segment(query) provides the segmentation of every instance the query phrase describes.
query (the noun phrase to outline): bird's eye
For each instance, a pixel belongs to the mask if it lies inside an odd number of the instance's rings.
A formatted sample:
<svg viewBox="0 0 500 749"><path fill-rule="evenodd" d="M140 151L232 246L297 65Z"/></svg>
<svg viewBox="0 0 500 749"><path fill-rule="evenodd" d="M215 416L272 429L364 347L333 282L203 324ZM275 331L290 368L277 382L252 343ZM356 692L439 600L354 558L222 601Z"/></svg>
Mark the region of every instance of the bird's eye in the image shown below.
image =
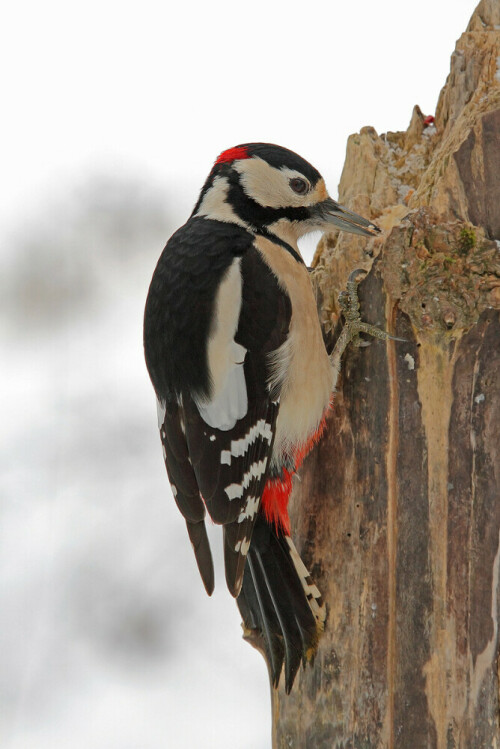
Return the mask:
<svg viewBox="0 0 500 749"><path fill-rule="evenodd" d="M300 195L305 194L308 190L308 186L307 182L303 179L299 178L292 178L289 183L292 190L296 193Z"/></svg>

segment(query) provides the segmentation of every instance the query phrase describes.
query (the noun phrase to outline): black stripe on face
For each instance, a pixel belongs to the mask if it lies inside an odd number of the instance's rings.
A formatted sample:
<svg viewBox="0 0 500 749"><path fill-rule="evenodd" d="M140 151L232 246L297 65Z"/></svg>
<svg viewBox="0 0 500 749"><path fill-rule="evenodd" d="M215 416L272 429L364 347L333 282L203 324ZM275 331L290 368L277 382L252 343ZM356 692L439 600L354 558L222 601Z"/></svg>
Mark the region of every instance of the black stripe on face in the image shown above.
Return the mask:
<svg viewBox="0 0 500 749"><path fill-rule="evenodd" d="M275 208L263 206L247 195L240 182L240 175L232 169L227 175L229 184L227 199L236 215L251 227L259 234L274 241L285 249L299 262L303 263L302 258L287 242L279 238L273 233L269 231L268 227L281 219L285 219L290 222L302 222L311 219L311 210L307 207L285 207Z"/></svg>
<svg viewBox="0 0 500 749"><path fill-rule="evenodd" d="M292 255L292 256L298 263L305 264L302 258L292 246L282 239L275 234L271 232L266 228L262 227L261 229L257 230L257 234L266 238L267 239L280 246Z"/></svg>
<svg viewBox="0 0 500 749"><path fill-rule="evenodd" d="M309 181L313 189L321 178L321 174L307 161L293 151L274 144L262 143L251 143L238 146L234 149L243 148L247 151L249 157L255 156L261 159L271 166L278 169L285 167L293 171L298 172L306 177ZM212 185L216 175L227 176L233 173L232 166L232 162L227 162L216 162L207 178L191 215L194 216L199 209L204 197ZM292 220L304 220L302 219L289 219ZM261 223L270 223L265 221Z"/></svg>

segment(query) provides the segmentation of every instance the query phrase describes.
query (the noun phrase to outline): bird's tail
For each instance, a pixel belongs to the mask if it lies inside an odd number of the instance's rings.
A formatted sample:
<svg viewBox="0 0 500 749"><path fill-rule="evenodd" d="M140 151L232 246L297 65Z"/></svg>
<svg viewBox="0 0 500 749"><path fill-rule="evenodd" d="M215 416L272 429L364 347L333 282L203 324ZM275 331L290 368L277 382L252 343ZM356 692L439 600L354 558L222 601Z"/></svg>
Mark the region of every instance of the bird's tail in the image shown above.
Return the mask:
<svg viewBox="0 0 500 749"><path fill-rule="evenodd" d="M286 535L259 515L254 528L247 559L241 592L237 601L243 619L244 637L264 653L267 659L273 684L277 687L284 661L286 693L290 692L299 667L313 656L317 647L319 636L323 629L326 614L321 595L299 555L290 536Z"/></svg>

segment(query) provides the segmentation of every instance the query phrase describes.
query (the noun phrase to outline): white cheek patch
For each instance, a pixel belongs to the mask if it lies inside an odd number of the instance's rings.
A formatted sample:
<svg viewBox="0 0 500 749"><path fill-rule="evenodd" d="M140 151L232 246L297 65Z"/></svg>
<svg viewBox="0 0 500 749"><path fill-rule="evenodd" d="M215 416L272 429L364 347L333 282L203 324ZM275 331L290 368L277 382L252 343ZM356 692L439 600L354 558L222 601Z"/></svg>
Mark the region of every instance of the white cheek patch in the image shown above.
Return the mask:
<svg viewBox="0 0 500 749"><path fill-rule="evenodd" d="M236 258L228 270L218 289L214 310L214 321L208 344L208 363L211 385L211 395L209 399L198 399L196 403L201 416L209 426L225 431L232 429L238 420L247 415L248 401L244 370L245 348L234 341L238 325L242 299L241 258Z"/></svg>
<svg viewBox="0 0 500 749"><path fill-rule="evenodd" d="M294 195L290 190L286 176L278 169L271 166L260 157L235 162L235 168L240 174L240 180L246 194L261 205L274 208L295 205Z"/></svg>
<svg viewBox="0 0 500 749"><path fill-rule="evenodd" d="M319 179L314 188L309 190L303 195L295 193L290 186L290 180L296 178L304 180L309 184L309 180L300 172L283 166L279 168L272 166L259 157L254 156L253 158L241 160L234 163L234 169L240 173L240 181L246 194L262 206L276 208L310 206L328 197L323 178Z"/></svg>

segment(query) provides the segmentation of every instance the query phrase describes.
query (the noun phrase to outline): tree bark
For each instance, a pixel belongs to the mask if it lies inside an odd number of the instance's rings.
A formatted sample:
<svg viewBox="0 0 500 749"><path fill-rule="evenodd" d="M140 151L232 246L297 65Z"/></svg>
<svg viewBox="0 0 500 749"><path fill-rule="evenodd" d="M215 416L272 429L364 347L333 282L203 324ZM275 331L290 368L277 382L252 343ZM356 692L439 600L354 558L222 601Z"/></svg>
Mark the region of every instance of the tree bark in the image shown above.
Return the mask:
<svg viewBox="0 0 500 749"><path fill-rule="evenodd" d="M321 242L313 274L321 302L321 315L328 339L339 312L334 302L350 270L359 265L370 270L360 288L362 317L406 341L373 341L368 348L348 349L326 436L308 458L294 489L290 506L295 543L327 602L328 618L315 661L300 672L291 695L286 696L283 685L272 691L273 746L279 749L394 749L476 749L500 746L498 648L500 542L500 192L500 85L495 84L491 56L500 52L500 6L490 0L482 0L458 46L458 71L453 68L438 105L435 133L427 134L422 114L416 107L408 133L389 133L383 140L369 127L351 138L339 198L383 225L385 236L366 245L338 234ZM399 175L412 155L420 155L419 168L404 172L405 193L391 171L396 153L402 160ZM474 57L474 76L457 74L468 65L468 49ZM481 85L490 87L487 105L481 100ZM364 178L352 165L361 163L368 171ZM370 174L366 152L374 155Z"/></svg>

